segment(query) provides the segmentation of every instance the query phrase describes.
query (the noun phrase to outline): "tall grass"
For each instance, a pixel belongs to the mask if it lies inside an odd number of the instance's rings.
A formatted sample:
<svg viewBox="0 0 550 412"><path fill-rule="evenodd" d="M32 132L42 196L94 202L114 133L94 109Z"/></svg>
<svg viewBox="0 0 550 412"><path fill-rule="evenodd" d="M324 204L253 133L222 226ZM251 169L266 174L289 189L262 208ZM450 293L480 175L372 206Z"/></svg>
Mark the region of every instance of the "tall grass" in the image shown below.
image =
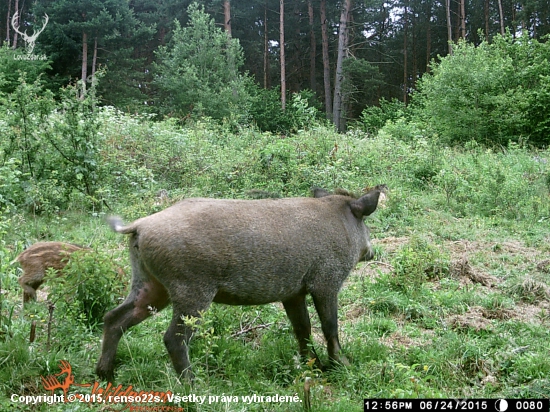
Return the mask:
<svg viewBox="0 0 550 412"><path fill-rule="evenodd" d="M126 332L118 349L117 382L143 390L238 396L279 394L304 396L304 381L311 378L311 401L315 411L360 411L363 397L541 397L549 395L548 275L536 265L550 251L548 233L550 178L550 151L536 151L514 145L496 150L473 145L466 148L448 148L418 136L412 140L399 139L386 131L372 138L356 130L340 136L321 124L288 136L259 132L253 129L233 130L204 121L184 128L170 120L154 122L145 117L126 115L106 107L98 114L102 146L98 148L102 169L109 171L101 185L106 206L100 211L81 197L69 196L64 210L31 210L12 200L18 188L17 162L1 164L0 185L2 189L0 223L1 312L0 317L0 407L28 410L9 401L12 393L43 394L40 376L57 373L59 360L69 360L78 383L95 381L93 370L100 352L98 314L84 309L117 305L129 280L125 239L110 232L101 219L104 213L119 213L129 220L161 209L183 197L198 196L247 198L253 188L282 196L306 196L312 186L341 187L360 193L365 187L385 182L389 187L388 204L368 219L375 245L376 261L360 264L340 293L341 341L352 366L319 371L313 365L300 362L291 326L279 304L250 307L211 306L197 330L190 349L196 379L191 389L177 379L161 339L170 320L170 308ZM23 309L17 279L19 268L9 264L24 246L41 239L70 241L93 246L99 256L74 261L69 272L83 287L72 295L69 275L66 284L47 281L43 291L51 299L66 292L67 300L54 311L51 342L47 338L49 319L48 305L42 300ZM209 405L192 405L195 411L303 410L303 404L217 403ZM323 361L327 360L319 322L310 301L315 348ZM90 410L90 406L38 405L35 410ZM466 275L477 271L496 279L490 286L472 280ZM37 321L36 340L29 344L31 321ZM35 180L39 192L52 190L51 185ZM457 258L462 258L461 271L455 268ZM108 282L120 282L109 289Z"/></svg>

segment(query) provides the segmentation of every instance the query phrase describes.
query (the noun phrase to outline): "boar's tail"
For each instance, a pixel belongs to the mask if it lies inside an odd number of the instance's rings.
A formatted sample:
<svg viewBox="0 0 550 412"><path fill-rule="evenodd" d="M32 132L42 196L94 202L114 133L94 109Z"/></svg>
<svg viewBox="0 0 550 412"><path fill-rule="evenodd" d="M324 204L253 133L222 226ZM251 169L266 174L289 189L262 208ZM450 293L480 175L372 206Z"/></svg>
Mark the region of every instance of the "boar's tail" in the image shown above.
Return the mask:
<svg viewBox="0 0 550 412"><path fill-rule="evenodd" d="M107 221L110 226L114 231L119 233L126 234L135 233L137 228L132 224L125 226L124 225L121 218L117 216L108 216Z"/></svg>

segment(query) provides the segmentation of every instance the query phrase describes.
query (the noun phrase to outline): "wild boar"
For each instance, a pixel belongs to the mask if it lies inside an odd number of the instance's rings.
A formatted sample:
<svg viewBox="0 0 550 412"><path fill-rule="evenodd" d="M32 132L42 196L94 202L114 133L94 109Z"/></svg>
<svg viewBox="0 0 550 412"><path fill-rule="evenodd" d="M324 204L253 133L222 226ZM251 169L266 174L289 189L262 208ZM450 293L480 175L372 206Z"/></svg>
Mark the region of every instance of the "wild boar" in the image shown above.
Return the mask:
<svg viewBox="0 0 550 412"><path fill-rule="evenodd" d="M44 281L44 277L48 268L59 270L63 269L66 265L71 254L77 251L84 250L90 250L89 248L64 242L39 242L34 244L18 255L15 261L19 262L23 271L22 276L17 280L23 289L23 302L25 303L31 300L36 300L36 291Z"/></svg>
<svg viewBox="0 0 550 412"><path fill-rule="evenodd" d="M376 210L381 189L375 188L358 199L343 195L332 195L322 190L316 190L314 198L293 198L250 200L234 200L193 198L182 201L160 212L137 220L125 227L118 217L111 217L108 222L116 232L129 235L130 260L133 272L131 289L125 301L105 315L101 356L95 369L99 377L109 380L113 378L117 346L123 333L149 316L152 310L161 310L171 302L173 306L172 322L164 336L164 342L177 374L192 379L187 347L193 330L182 321L182 316L197 316L213 302L234 305L256 305L281 301L291 322L303 356L319 359L309 344L311 328L305 295L311 295L320 319L331 361L348 364L338 340L337 296L342 284L359 260L373 258L369 230L362 220Z"/></svg>

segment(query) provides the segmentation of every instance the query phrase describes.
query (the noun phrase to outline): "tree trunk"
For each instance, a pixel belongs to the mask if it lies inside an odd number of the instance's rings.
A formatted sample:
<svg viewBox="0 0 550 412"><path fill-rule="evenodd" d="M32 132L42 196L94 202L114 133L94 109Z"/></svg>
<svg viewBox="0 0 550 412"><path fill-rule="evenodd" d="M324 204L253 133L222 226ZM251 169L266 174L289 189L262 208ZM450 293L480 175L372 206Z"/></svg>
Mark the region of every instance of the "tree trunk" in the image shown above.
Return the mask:
<svg viewBox="0 0 550 412"><path fill-rule="evenodd" d="M228 33L229 37L232 37L231 26L231 18L230 5L230 1L228 0L224 0L223 6L224 10L224 27L226 32Z"/></svg>
<svg viewBox="0 0 550 412"><path fill-rule="evenodd" d="M427 18L426 39L426 73L430 72L431 50L431 18L432 12L431 5L428 1L427 6Z"/></svg>
<svg viewBox="0 0 550 412"><path fill-rule="evenodd" d="M490 28L489 11L489 0L485 0L484 5L484 10L485 30L485 39L488 43L489 41Z"/></svg>
<svg viewBox="0 0 550 412"><path fill-rule="evenodd" d="M328 43L327 23L326 14L326 0L321 0L320 7L320 12L322 35L322 45L323 67L324 84L325 104L325 110L327 119L332 120L332 94L330 82L330 71Z"/></svg>
<svg viewBox="0 0 550 412"><path fill-rule="evenodd" d="M451 15L450 4L450 0L446 0L446 11L447 27L447 31L448 51L449 55L453 55L452 40L452 34Z"/></svg>
<svg viewBox="0 0 550 412"><path fill-rule="evenodd" d="M264 87L266 90L269 86L269 41L268 37L267 14L267 0L266 1L264 11L264 65L263 69L264 79Z"/></svg>
<svg viewBox="0 0 550 412"><path fill-rule="evenodd" d="M92 67L91 72L92 78L95 74L96 70L97 57L97 53L98 47L97 48L98 42L97 37L95 37L94 40L94 48L93 52Z"/></svg>
<svg viewBox="0 0 550 412"><path fill-rule="evenodd" d="M312 0L308 0L308 11L310 34L310 87L313 93L316 93L316 72L315 68L316 64L316 42L314 28L314 11L313 7Z"/></svg>
<svg viewBox="0 0 550 412"><path fill-rule="evenodd" d="M417 15L413 10L412 17L412 26L411 30L412 34L412 57L411 88L414 88L416 83L418 71L418 46L416 30L418 23Z"/></svg>
<svg viewBox="0 0 550 412"><path fill-rule="evenodd" d="M18 28L20 27L21 16L19 12L19 0L15 0L15 3L14 14L19 13L18 16L16 24L17 24ZM18 39L18 35L17 31L15 31L13 40L12 47L15 50L17 47Z"/></svg>
<svg viewBox="0 0 550 412"><path fill-rule="evenodd" d="M11 15L11 5L12 1L10 0L8 0L7 22L6 25L6 46L9 47L10 45L10 35Z"/></svg>
<svg viewBox="0 0 550 412"><path fill-rule="evenodd" d="M460 38L465 39L466 34L465 15L465 0L460 0Z"/></svg>
<svg viewBox="0 0 550 412"><path fill-rule="evenodd" d="M505 36L504 35L505 33L504 18L503 14L502 1L500 0L498 0L499 13L500 19L500 29L501 35Z"/></svg>
<svg viewBox="0 0 550 412"><path fill-rule="evenodd" d="M10 35L11 36L10 30L11 20L11 0L8 0L8 8L6 18L6 37L5 42L7 47L9 47L11 43Z"/></svg>
<svg viewBox="0 0 550 412"><path fill-rule="evenodd" d="M281 87L281 106L283 111L286 110L286 83L285 60L285 48L284 25L284 0L280 0L280 55Z"/></svg>
<svg viewBox="0 0 550 412"><path fill-rule="evenodd" d="M403 55L404 59L403 64L403 102L406 106L407 102L408 92L408 0L404 6L404 16L403 39Z"/></svg>
<svg viewBox="0 0 550 412"><path fill-rule="evenodd" d="M351 0L345 0L340 19L338 49L334 92L333 113L333 120L336 130L343 131L343 106L342 85L344 79L343 68L344 55L346 51L347 43L346 45L347 37L347 25L349 13L351 9Z"/></svg>
<svg viewBox="0 0 550 412"><path fill-rule="evenodd" d="M82 42L82 69L81 74L82 84L82 88L80 98L84 98L85 93L86 89L87 67L88 62L87 59L88 48L87 41L87 33L83 31Z"/></svg>

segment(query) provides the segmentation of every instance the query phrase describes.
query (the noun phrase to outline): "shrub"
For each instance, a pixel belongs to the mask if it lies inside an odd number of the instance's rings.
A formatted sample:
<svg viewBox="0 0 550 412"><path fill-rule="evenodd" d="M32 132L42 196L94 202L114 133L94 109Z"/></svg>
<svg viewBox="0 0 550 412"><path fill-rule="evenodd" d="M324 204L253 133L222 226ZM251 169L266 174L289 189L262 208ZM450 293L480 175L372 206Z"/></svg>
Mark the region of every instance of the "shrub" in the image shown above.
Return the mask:
<svg viewBox="0 0 550 412"><path fill-rule="evenodd" d="M82 251L73 253L67 265L63 270L63 276L51 280L52 288L49 298L56 306L58 320L65 319L81 324L89 328L93 328L102 323L104 314L117 305L126 288L126 280L122 269L111 256L104 252L95 250L90 252Z"/></svg>
<svg viewBox="0 0 550 412"><path fill-rule="evenodd" d="M448 144L463 144L471 140L490 145L507 145L509 141L518 142L526 139L538 146L549 145L550 125L546 115L550 106L549 82L550 70L547 62L550 57L550 44L540 43L526 34L514 38L510 35L503 37L497 35L492 43L482 42L479 47L462 41L455 47L454 54L442 58L440 62L432 64L432 72L422 77L418 84L418 90L412 101L416 103L415 116L422 119Z"/></svg>
<svg viewBox="0 0 550 412"><path fill-rule="evenodd" d="M207 116L219 120L235 116L246 118L249 98L246 85L250 80L237 71L244 61L244 55L238 39L229 38L223 30L215 25L214 19L204 12L204 7L192 2L188 9L189 23L183 28L176 19L172 39L169 46L160 47L157 53L159 63L154 65L156 78L155 83L161 92L160 109L165 114L170 114L182 118L188 116Z"/></svg>
<svg viewBox="0 0 550 412"><path fill-rule="evenodd" d="M404 103L396 99L395 98L389 101L383 98L379 101L379 106L367 106L361 113L359 124L368 134L376 134L381 128L385 126L388 121L395 122L406 115L407 109Z"/></svg>
<svg viewBox="0 0 550 412"><path fill-rule="evenodd" d="M436 279L449 274L450 259L448 255L429 243L424 239L413 237L409 242L398 249L391 261L393 269L393 275L386 279L393 288L407 292L417 292L421 287L423 283L431 279Z"/></svg>

